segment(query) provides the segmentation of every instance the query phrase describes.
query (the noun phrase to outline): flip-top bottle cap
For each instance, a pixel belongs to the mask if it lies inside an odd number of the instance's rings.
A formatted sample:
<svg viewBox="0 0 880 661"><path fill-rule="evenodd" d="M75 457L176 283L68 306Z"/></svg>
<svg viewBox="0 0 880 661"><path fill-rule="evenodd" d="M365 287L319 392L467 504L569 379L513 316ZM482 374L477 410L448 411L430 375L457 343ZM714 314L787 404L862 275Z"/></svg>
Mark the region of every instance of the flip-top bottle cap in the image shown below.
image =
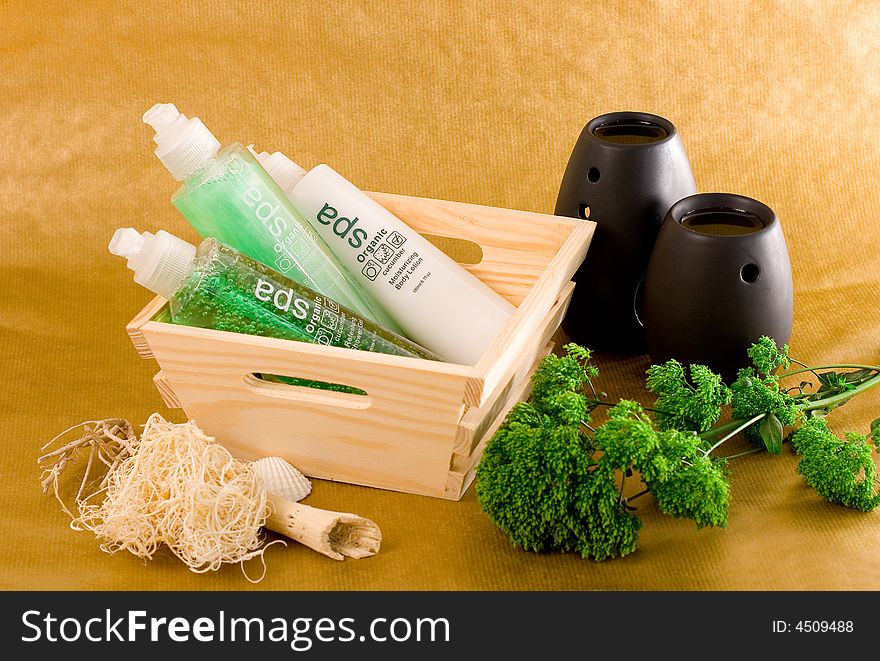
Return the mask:
<svg viewBox="0 0 880 661"><path fill-rule="evenodd" d="M249 146L250 151L253 153L257 160L286 195L306 174L306 170L301 167L281 152L275 152L271 154L264 152L257 153L253 148L253 146Z"/></svg>
<svg viewBox="0 0 880 661"><path fill-rule="evenodd" d="M134 273L134 281L166 299L171 298L189 274L196 254L196 247L163 230L159 230L155 235L149 232L140 233L132 228L121 228L116 230L108 246L110 253L127 258L127 265Z"/></svg>
<svg viewBox="0 0 880 661"><path fill-rule="evenodd" d="M165 103L157 103L143 115L143 121L154 128L156 132L154 140L158 145L154 153L178 181L184 179L197 169L214 159L220 147L220 143L197 117L188 118L177 110L175 104Z"/></svg>

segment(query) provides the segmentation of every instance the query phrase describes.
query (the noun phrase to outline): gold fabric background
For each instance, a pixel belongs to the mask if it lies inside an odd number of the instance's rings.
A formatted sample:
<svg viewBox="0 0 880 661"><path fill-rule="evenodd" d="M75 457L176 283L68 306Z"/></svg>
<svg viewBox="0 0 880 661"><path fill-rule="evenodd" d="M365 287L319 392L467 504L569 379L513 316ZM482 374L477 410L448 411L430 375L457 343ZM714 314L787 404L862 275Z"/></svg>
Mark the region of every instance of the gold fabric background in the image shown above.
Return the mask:
<svg viewBox="0 0 880 661"><path fill-rule="evenodd" d="M700 189L738 192L763 200L777 212L789 242L796 292L793 353L805 362L880 362L880 240L877 183L880 173L880 4L872 2L408 2L111 2L37 3L5 0L0 7L0 247L0 350L3 362L0 586L8 589L880 589L880 512L865 514L826 504L801 484L792 455L746 457L733 464L730 527L711 531L659 515L647 498L639 507L645 523L638 552L625 559L597 564L569 555L517 551L479 510L472 487L461 504L318 481L308 503L360 513L377 521L385 535L381 552L374 558L337 563L296 545L267 551L268 575L254 588L235 565L209 575L192 574L167 552L146 564L127 554L105 556L90 533L72 532L53 498L40 495L35 461L40 445L66 427L85 419L120 415L140 424L163 405L150 380L157 365L138 359L123 326L151 297L105 247L115 227L163 228L193 240L193 232L168 202L176 185L152 154L151 131L141 123L141 114L156 101L172 101L186 114L200 116L223 142L239 141L285 152L307 168L326 161L363 188L551 213L569 152L587 119L610 110L639 109L669 117L680 129ZM604 386L612 396L639 397L647 358L600 355ZM880 413L880 391L848 404L831 418L834 429L865 431Z"/></svg>

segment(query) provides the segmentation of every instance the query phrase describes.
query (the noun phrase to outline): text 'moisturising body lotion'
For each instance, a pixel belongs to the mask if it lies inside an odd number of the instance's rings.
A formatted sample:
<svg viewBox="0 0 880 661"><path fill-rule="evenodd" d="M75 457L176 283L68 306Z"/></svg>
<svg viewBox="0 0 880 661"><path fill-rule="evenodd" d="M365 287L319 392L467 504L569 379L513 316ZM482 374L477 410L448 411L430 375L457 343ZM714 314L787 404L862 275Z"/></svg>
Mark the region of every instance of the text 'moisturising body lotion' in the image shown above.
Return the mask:
<svg viewBox="0 0 880 661"><path fill-rule="evenodd" d="M514 306L443 252L327 165L321 164L307 172L283 154L262 152L256 157L300 213L322 237L338 259L394 320L409 338L452 362L469 365L476 363L515 311Z"/></svg>

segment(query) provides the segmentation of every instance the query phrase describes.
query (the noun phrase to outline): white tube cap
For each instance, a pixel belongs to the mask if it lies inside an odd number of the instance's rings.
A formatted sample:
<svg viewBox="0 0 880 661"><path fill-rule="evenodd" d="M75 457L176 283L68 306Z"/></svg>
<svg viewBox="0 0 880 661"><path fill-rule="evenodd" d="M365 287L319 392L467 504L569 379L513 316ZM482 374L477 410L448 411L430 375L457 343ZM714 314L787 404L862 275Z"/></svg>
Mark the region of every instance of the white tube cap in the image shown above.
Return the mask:
<svg viewBox="0 0 880 661"><path fill-rule="evenodd" d="M271 154L264 152L257 153L251 144L249 149L256 159L285 194L289 194L292 189L306 174L306 170L301 167L281 152L275 152Z"/></svg>
<svg viewBox="0 0 880 661"><path fill-rule="evenodd" d="M121 228L116 230L108 246L110 253L127 258L127 265L134 273L134 281L169 300L179 288L191 271L196 252L196 247L163 230L159 230L155 235L149 232L140 233L133 228Z"/></svg>
<svg viewBox="0 0 880 661"><path fill-rule="evenodd" d="M175 104L165 103L157 103L143 115L143 121L155 129L154 141L158 144L155 154L177 180L183 180L197 169L214 159L220 147L220 143L198 118L189 119L177 110Z"/></svg>

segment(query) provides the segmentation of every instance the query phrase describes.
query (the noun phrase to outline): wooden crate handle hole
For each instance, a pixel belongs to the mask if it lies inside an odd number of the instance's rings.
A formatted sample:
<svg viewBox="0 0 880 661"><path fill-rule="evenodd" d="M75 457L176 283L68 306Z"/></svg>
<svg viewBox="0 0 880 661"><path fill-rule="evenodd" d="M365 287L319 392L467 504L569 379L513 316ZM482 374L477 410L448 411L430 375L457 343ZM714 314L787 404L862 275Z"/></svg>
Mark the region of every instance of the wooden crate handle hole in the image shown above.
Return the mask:
<svg viewBox="0 0 880 661"><path fill-rule="evenodd" d="M371 407L372 400L366 391L352 386L284 375L269 375L261 373L248 373L243 376L243 383L249 391L261 396L349 409L365 410Z"/></svg>

